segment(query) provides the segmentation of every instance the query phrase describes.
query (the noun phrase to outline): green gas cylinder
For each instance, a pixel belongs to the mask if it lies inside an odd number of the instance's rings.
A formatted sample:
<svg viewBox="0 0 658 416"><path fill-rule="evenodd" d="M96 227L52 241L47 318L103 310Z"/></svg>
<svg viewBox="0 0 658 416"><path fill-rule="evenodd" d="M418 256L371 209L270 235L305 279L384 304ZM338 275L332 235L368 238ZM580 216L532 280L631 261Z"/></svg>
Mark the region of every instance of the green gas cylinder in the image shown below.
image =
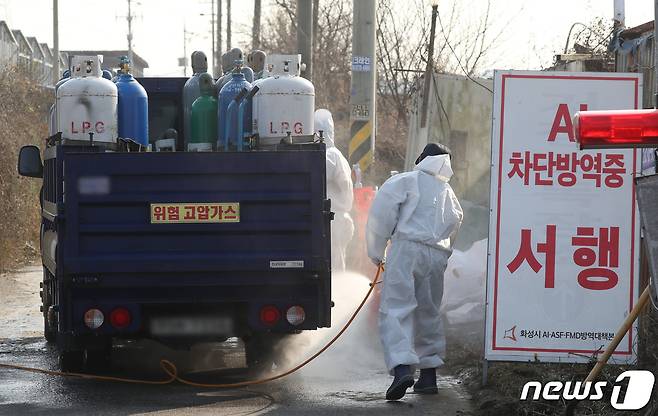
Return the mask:
<svg viewBox="0 0 658 416"><path fill-rule="evenodd" d="M215 96L215 91L214 82L211 74L204 73L199 76L199 84L201 95L193 102L191 112L191 135L187 151L211 151L217 137L217 122L218 102Z"/></svg>

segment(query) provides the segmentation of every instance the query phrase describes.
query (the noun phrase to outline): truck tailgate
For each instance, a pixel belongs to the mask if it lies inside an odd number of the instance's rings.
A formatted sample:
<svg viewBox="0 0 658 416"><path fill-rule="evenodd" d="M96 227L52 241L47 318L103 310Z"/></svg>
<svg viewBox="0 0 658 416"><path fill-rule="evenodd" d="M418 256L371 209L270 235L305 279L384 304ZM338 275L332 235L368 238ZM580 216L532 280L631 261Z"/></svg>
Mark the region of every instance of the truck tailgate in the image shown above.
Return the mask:
<svg viewBox="0 0 658 416"><path fill-rule="evenodd" d="M285 270L286 275L328 271L330 264L330 219L325 187L325 155L323 146L312 149L270 152L154 153L66 153L61 160L64 165L65 233L60 260L66 273L78 274L113 273L231 272L248 275L267 272L275 276ZM205 223L151 223L151 204L218 204L239 202L239 222Z"/></svg>

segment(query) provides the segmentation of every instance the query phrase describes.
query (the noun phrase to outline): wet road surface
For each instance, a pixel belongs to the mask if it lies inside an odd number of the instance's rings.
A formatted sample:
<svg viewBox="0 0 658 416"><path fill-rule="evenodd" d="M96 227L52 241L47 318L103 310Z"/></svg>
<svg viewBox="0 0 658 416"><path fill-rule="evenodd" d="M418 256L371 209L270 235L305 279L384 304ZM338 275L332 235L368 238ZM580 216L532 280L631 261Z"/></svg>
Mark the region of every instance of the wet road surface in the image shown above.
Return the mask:
<svg viewBox="0 0 658 416"><path fill-rule="evenodd" d="M384 392L390 383L378 345L376 328L366 312L331 349L299 372L278 381L246 388L226 390L185 386L177 383L163 386L149 386L84 380L0 369L0 415L30 414L69 415L83 414L106 415L218 415L232 416L264 415L472 415L469 397L457 380L446 373L440 376L440 393L434 396L408 394L401 402L391 403L384 401ZM168 378L159 367L159 359L166 358L176 363L180 373L187 379L208 383L221 383L243 381L249 376L244 368L243 348L238 340L223 343L199 345L190 351L174 351L153 342L124 342L114 346L111 370L104 374L133 378L157 380ZM42 321L39 311L39 295L40 267L29 267L19 273L0 276L0 362L57 370L57 348L46 343L41 336ZM317 331L296 341L301 347L291 351L291 361L300 362L323 345L331 331ZM350 309L367 288L367 283L350 300Z"/></svg>

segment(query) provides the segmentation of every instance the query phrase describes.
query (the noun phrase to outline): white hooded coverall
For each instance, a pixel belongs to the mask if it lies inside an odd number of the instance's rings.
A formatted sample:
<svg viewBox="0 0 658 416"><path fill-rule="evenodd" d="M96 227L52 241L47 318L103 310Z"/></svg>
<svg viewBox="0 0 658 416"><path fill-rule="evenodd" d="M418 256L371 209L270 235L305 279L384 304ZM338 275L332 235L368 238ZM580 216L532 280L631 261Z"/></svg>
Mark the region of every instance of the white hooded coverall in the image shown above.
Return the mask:
<svg viewBox="0 0 658 416"><path fill-rule="evenodd" d="M370 210L366 234L369 257L378 263L384 256L387 243L391 239L391 245L388 251L379 314L379 328L388 370L392 374L397 365L408 365L421 368L436 368L442 365L445 352L445 338L439 312L443 291L443 277L451 251L451 239L457 233L463 217L462 209L448 181L452 175L449 155L426 156L416 167L414 171L395 175L385 182L377 193Z"/></svg>
<svg viewBox="0 0 658 416"><path fill-rule="evenodd" d="M315 113L315 132L322 130L326 148L326 166L327 196L331 201L331 209L335 214L331 226L332 271L344 271L346 266L346 249L353 236L354 226L350 213L353 202L353 187L349 163L335 146L334 139L334 125L331 112L325 109L318 109Z"/></svg>

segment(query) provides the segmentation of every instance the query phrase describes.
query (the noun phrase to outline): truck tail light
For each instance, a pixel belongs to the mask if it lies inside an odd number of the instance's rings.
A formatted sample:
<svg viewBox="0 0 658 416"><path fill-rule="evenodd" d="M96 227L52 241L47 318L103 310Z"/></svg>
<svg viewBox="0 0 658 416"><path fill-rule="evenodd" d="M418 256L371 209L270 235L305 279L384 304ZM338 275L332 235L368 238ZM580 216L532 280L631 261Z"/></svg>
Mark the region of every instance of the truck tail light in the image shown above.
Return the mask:
<svg viewBox="0 0 658 416"><path fill-rule="evenodd" d="M111 325L117 329L121 329L125 328L129 326L131 322L131 315L129 311L125 308L120 307L113 310L110 315L110 321Z"/></svg>
<svg viewBox="0 0 658 416"><path fill-rule="evenodd" d="M574 117L574 125L576 140L580 145L580 149L609 148L648 147L658 147L658 110L621 110L619 111L580 111Z"/></svg>
<svg viewBox="0 0 658 416"><path fill-rule="evenodd" d="M93 308L86 311L84 315L84 322L87 327L91 329L97 329L103 324L104 320L104 314L98 309Z"/></svg>
<svg viewBox="0 0 658 416"><path fill-rule="evenodd" d="M270 326L272 326L277 323L280 319L281 315L279 311L276 307L272 306L264 306L260 311L260 319L263 324Z"/></svg>
<svg viewBox="0 0 658 416"><path fill-rule="evenodd" d="M286 319L291 325L296 326L302 324L305 320L305 311L303 307L299 306L291 306L286 313Z"/></svg>

